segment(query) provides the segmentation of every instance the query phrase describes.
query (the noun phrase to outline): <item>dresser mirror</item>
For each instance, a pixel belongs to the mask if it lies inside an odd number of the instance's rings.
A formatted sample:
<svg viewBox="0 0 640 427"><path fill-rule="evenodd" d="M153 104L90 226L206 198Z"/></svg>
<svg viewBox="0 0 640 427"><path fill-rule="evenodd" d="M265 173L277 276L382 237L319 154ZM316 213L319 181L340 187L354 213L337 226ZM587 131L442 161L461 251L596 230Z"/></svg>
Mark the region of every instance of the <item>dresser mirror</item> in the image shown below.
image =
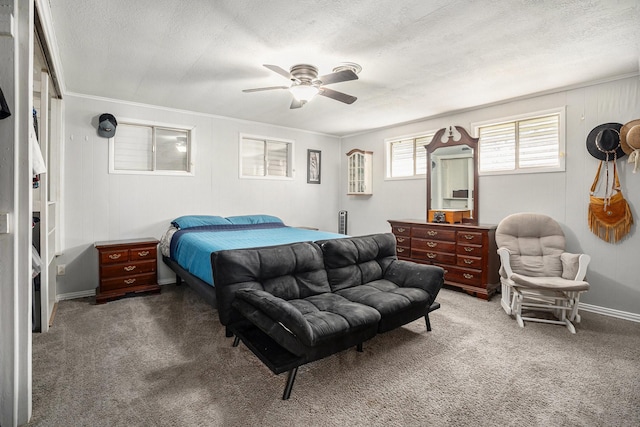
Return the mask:
<svg viewBox="0 0 640 427"><path fill-rule="evenodd" d="M473 138L460 126L452 126L438 130L434 136L431 142L425 146L427 153L427 222L459 223L478 225L478 196L479 192L477 166L477 144L478 138Z"/></svg>

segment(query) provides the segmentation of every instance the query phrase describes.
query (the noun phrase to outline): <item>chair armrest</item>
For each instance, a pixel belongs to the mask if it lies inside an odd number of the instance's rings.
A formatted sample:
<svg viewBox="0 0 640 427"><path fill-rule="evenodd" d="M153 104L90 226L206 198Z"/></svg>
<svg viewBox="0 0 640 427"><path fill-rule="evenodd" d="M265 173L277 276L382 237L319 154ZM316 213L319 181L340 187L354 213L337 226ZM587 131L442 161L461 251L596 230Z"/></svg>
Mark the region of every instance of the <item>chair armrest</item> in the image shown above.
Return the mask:
<svg viewBox="0 0 640 427"><path fill-rule="evenodd" d="M394 260L385 271L384 278L392 282L401 287L411 287L423 289L431 296L430 304L434 302L436 297L444 283L444 269L437 266L421 264L402 260Z"/></svg>
<svg viewBox="0 0 640 427"><path fill-rule="evenodd" d="M502 247L497 250L497 252L500 258L501 264L500 274L504 277L509 278L513 275L513 272L510 265L510 253L508 249L504 247Z"/></svg>
<svg viewBox="0 0 640 427"><path fill-rule="evenodd" d="M262 290L252 289L245 289L236 291L236 299L243 301L263 313L275 323L279 323L306 344L311 345L313 336L311 327L300 311L287 301ZM233 305L242 312L244 310L242 305Z"/></svg>
<svg viewBox="0 0 640 427"><path fill-rule="evenodd" d="M563 271L562 277L569 280L583 281L586 274L588 265L591 259L589 255L585 254L575 254L564 252L561 256Z"/></svg>

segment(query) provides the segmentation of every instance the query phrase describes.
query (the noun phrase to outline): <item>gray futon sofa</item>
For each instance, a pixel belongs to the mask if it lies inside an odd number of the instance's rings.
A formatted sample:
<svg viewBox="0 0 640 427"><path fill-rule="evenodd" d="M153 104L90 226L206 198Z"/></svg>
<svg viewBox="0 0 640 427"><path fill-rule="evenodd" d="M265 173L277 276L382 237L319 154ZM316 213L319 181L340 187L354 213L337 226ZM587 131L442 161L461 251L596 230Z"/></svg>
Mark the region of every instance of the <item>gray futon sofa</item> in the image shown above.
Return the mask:
<svg viewBox="0 0 640 427"><path fill-rule="evenodd" d="M267 247L218 251L211 255L220 322L227 327L227 336L235 335L234 347L242 340L275 374L290 371L282 399L289 399L298 366L355 346L362 352L362 343L380 333L388 331L422 317L425 318L427 330L431 330L429 313L441 306L434 300L443 284L444 270L439 267L398 260L396 256L395 237L389 233L356 237L290 244Z"/></svg>

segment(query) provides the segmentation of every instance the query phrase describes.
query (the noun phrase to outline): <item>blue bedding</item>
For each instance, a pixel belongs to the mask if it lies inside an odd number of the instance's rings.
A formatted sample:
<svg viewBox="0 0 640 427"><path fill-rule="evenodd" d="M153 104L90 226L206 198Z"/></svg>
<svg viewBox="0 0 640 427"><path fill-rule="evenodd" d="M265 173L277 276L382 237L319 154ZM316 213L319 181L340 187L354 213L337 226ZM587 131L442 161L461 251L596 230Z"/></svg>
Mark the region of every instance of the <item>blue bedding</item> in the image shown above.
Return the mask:
<svg viewBox="0 0 640 427"><path fill-rule="evenodd" d="M341 234L290 227L280 223L264 223L262 224L245 224L213 225L194 227L177 231L172 237L170 247L170 257L182 267L208 284L213 285L212 271L210 257L210 253L221 250L258 247L309 241L347 237Z"/></svg>

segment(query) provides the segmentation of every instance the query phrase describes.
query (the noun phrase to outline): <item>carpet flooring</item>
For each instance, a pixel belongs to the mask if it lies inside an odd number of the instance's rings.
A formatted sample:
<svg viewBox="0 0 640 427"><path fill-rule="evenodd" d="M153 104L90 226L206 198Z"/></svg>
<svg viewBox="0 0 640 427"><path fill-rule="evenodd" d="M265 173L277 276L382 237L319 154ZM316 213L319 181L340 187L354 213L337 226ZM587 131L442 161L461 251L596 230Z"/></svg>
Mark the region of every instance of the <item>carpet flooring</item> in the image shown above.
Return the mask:
<svg viewBox="0 0 640 427"><path fill-rule="evenodd" d="M574 336L563 326L527 322L523 329L501 309L498 296L487 302L444 288L437 299L443 307L431 314L432 332L427 333L422 319L364 342L364 352L349 350L300 367L290 400L281 400L287 374L274 375L242 344L235 348L217 319L217 313L186 286L166 285L161 294L123 299L95 306L92 298L60 301L54 324L48 333L33 335L33 415L30 426L503 426L640 426L640 324L585 312Z"/></svg>

